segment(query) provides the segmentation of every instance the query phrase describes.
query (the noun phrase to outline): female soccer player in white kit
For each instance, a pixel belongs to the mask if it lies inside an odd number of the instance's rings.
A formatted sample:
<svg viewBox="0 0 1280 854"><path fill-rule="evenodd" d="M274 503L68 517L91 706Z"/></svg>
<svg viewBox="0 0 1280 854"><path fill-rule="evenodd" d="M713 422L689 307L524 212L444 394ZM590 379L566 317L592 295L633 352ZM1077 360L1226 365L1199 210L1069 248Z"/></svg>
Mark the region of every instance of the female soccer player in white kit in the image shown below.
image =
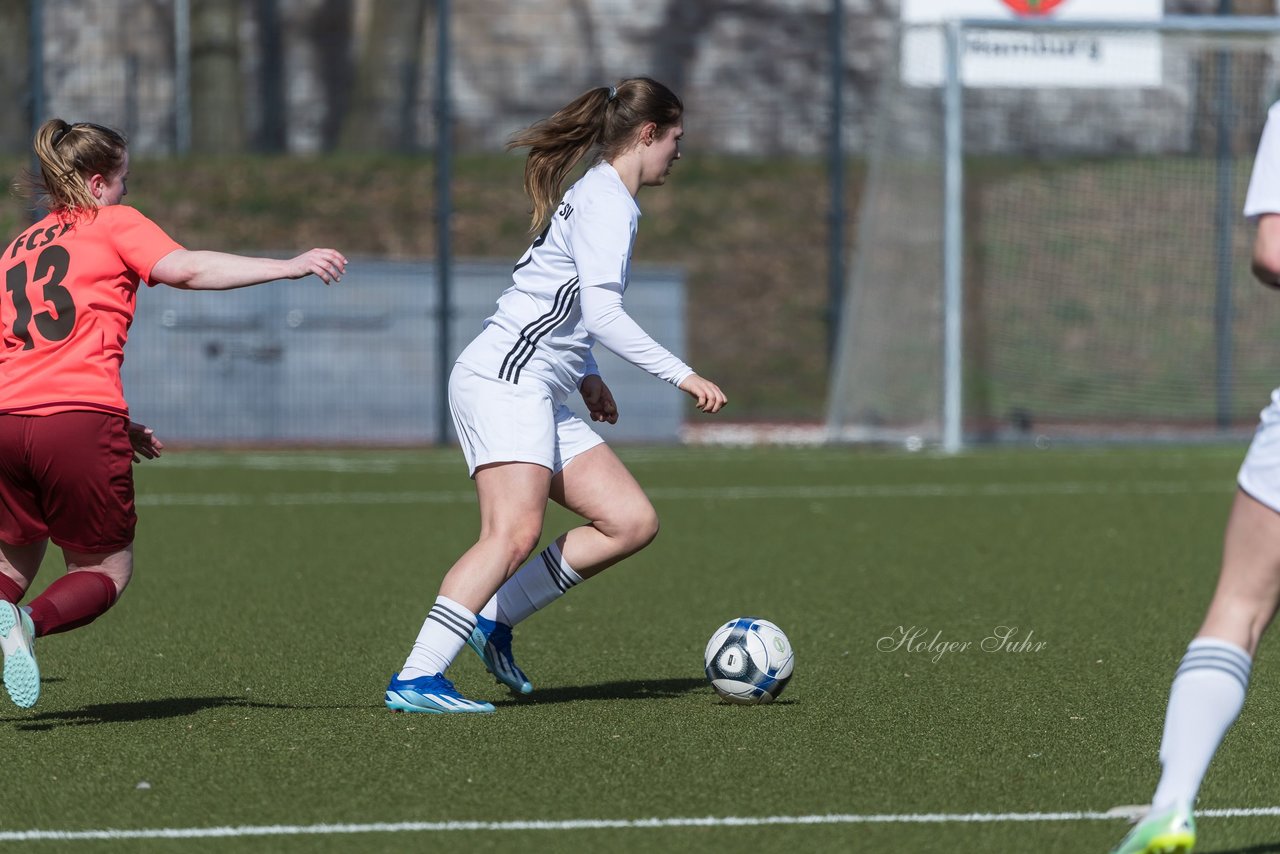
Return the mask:
<svg viewBox="0 0 1280 854"><path fill-rule="evenodd" d="M1238 488L1227 524L1219 581L1202 626L1183 658L1172 683L1160 753L1162 774L1147 815L1114 850L1114 854L1189 854L1196 840L1193 805L1204 776L1221 741L1243 707L1253 658L1261 637L1280 605L1280 390L1275 389L1270 404L1261 413L1259 425L1238 474ZM1280 101L1270 108L1255 160L1243 213L1257 225L1252 266L1254 275L1266 285L1280 289Z"/></svg>
<svg viewBox="0 0 1280 854"><path fill-rule="evenodd" d="M580 393L593 421L616 423L619 411L593 360L592 345L597 342L628 361L690 394L701 412L716 413L728 402L723 392L649 337L627 314L622 304L640 212L634 200L641 187L662 185L679 155L683 104L666 86L645 77L589 90L551 116L516 135L508 148L529 147L524 186L533 202L533 228L545 225L513 271L513 280L479 334L457 359L449 383L450 413L480 501L481 528L478 541L453 564L401 670L391 678L384 701L392 710L435 713L493 712L493 705L464 698L443 674L464 645L470 645L499 680L513 690L529 694L533 686L513 661L510 628L565 593L568 589L647 545L658 532L657 515L639 485L603 440L564 404L570 393ZM587 520L530 558L539 540L548 497ZM600 159L560 198L558 193L567 174L597 145Z"/></svg>

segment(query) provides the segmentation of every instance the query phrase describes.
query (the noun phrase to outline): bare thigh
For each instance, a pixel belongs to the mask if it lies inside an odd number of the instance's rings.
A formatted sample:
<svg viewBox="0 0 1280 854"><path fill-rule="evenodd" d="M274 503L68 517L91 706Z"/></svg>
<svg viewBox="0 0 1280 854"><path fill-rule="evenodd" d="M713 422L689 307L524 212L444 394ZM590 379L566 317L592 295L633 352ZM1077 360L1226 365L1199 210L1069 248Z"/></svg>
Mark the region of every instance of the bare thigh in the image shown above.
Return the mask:
<svg viewBox="0 0 1280 854"><path fill-rule="evenodd" d="M600 444L577 456L551 479L550 495L553 500L591 522L600 524L607 528L620 524L621 520L641 512L652 512L652 507L642 488L627 468L607 444Z"/></svg>
<svg viewBox="0 0 1280 854"><path fill-rule="evenodd" d="M640 485L608 445L599 444L577 456L552 478L550 495L553 500L587 520L589 525L569 532L561 546L567 561L584 579L648 544L658 532L658 520L656 512Z"/></svg>

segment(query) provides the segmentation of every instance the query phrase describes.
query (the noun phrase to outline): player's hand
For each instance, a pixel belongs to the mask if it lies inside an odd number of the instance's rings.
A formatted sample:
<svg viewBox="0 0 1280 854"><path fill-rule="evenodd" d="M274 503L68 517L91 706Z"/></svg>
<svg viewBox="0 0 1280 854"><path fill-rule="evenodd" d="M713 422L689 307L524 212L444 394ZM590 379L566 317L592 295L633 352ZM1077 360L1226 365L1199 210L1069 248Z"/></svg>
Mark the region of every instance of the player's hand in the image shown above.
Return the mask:
<svg viewBox="0 0 1280 854"><path fill-rule="evenodd" d="M328 285L340 281L345 271L347 260L338 250L317 247L290 260L290 264L293 269L287 278L296 279L314 274Z"/></svg>
<svg viewBox="0 0 1280 854"><path fill-rule="evenodd" d="M141 458L154 459L159 457L164 447L163 443L154 435L154 431L142 424L131 421L128 426L128 435L133 451L133 462L141 462Z"/></svg>
<svg viewBox="0 0 1280 854"><path fill-rule="evenodd" d="M727 404L727 397L716 384L696 374L691 374L680 383L679 388L689 394L696 402L697 409L708 414L716 413Z"/></svg>
<svg viewBox="0 0 1280 854"><path fill-rule="evenodd" d="M592 374L585 377L580 386L580 393L593 421L615 424L618 418L618 412L616 403L609 389L600 376Z"/></svg>

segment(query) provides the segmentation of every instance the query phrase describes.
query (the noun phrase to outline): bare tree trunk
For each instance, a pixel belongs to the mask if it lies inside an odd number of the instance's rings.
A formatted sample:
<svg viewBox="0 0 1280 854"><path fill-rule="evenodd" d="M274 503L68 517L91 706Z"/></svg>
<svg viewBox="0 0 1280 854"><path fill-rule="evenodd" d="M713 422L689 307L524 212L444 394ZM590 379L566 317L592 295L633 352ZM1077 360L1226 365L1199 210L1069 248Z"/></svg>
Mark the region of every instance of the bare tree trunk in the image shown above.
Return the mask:
<svg viewBox="0 0 1280 854"><path fill-rule="evenodd" d="M1276 0L1233 0L1232 9L1234 15L1257 16L1274 16L1276 12Z"/></svg>
<svg viewBox="0 0 1280 854"><path fill-rule="evenodd" d="M356 79L353 103L344 120L339 145L346 150L362 151L395 149L403 140L403 124L413 118L403 110L406 90L417 86L407 79L420 68L427 0L373 0L368 26L360 40L356 62Z"/></svg>
<svg viewBox="0 0 1280 854"><path fill-rule="evenodd" d="M238 32L240 0L199 0L191 4L192 74L192 150L204 153L229 153L242 151L244 146L244 127Z"/></svg>
<svg viewBox="0 0 1280 854"><path fill-rule="evenodd" d="M417 37L409 46L408 56L404 64L402 92L397 123L401 150L407 152L415 151L418 146L418 132L417 124L418 104L421 94L421 82L424 59L423 45L428 14L428 0L416 0L412 14L411 31L417 33Z"/></svg>
<svg viewBox="0 0 1280 854"><path fill-rule="evenodd" d="M680 0L668 0L661 25L654 31L662 36L655 39L653 62L656 73L662 82L678 93L685 89L690 69L696 60L698 48L707 31L718 16L730 9L736 9L742 4L726 3L721 0L711 0L707 2L691 3Z"/></svg>
<svg viewBox="0 0 1280 854"><path fill-rule="evenodd" d="M590 0L569 0L569 8L577 26L581 47L581 56L585 66L585 79L588 86L606 85L614 83L613 79L606 79L596 16L591 6Z"/></svg>
<svg viewBox="0 0 1280 854"><path fill-rule="evenodd" d="M287 146L286 102L284 80L284 45L280 12L280 0L255 0L258 30L258 44L260 56L258 89L260 93L261 117L255 140L255 149L264 152L284 152Z"/></svg>
<svg viewBox="0 0 1280 854"><path fill-rule="evenodd" d="M323 58L319 67L319 76L325 113L320 128L322 148L327 151L335 147L344 122L350 97L351 69L351 48L353 9L351 0L323 0L306 26L306 34L312 44L316 56Z"/></svg>
<svg viewBox="0 0 1280 854"><path fill-rule="evenodd" d="M38 123L43 120L42 116L31 117L31 91L28 80L29 68L29 7L27 2L0 2L0 33L4 34L0 49L0 91L12 93L25 93L25 98L10 98L8 118L0 123L0 152L21 152L27 149L34 129L31 125L32 120Z"/></svg>

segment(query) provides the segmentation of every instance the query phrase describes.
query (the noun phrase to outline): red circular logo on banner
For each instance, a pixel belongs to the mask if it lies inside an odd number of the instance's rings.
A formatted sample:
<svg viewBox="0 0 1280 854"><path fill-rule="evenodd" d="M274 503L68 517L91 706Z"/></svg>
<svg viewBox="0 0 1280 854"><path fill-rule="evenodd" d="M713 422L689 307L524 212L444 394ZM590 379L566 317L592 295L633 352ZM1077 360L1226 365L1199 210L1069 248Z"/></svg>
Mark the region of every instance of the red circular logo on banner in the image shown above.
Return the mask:
<svg viewBox="0 0 1280 854"><path fill-rule="evenodd" d="M1017 14L1025 16L1034 16L1045 15L1065 1L1063 0L1002 0L1002 2Z"/></svg>

